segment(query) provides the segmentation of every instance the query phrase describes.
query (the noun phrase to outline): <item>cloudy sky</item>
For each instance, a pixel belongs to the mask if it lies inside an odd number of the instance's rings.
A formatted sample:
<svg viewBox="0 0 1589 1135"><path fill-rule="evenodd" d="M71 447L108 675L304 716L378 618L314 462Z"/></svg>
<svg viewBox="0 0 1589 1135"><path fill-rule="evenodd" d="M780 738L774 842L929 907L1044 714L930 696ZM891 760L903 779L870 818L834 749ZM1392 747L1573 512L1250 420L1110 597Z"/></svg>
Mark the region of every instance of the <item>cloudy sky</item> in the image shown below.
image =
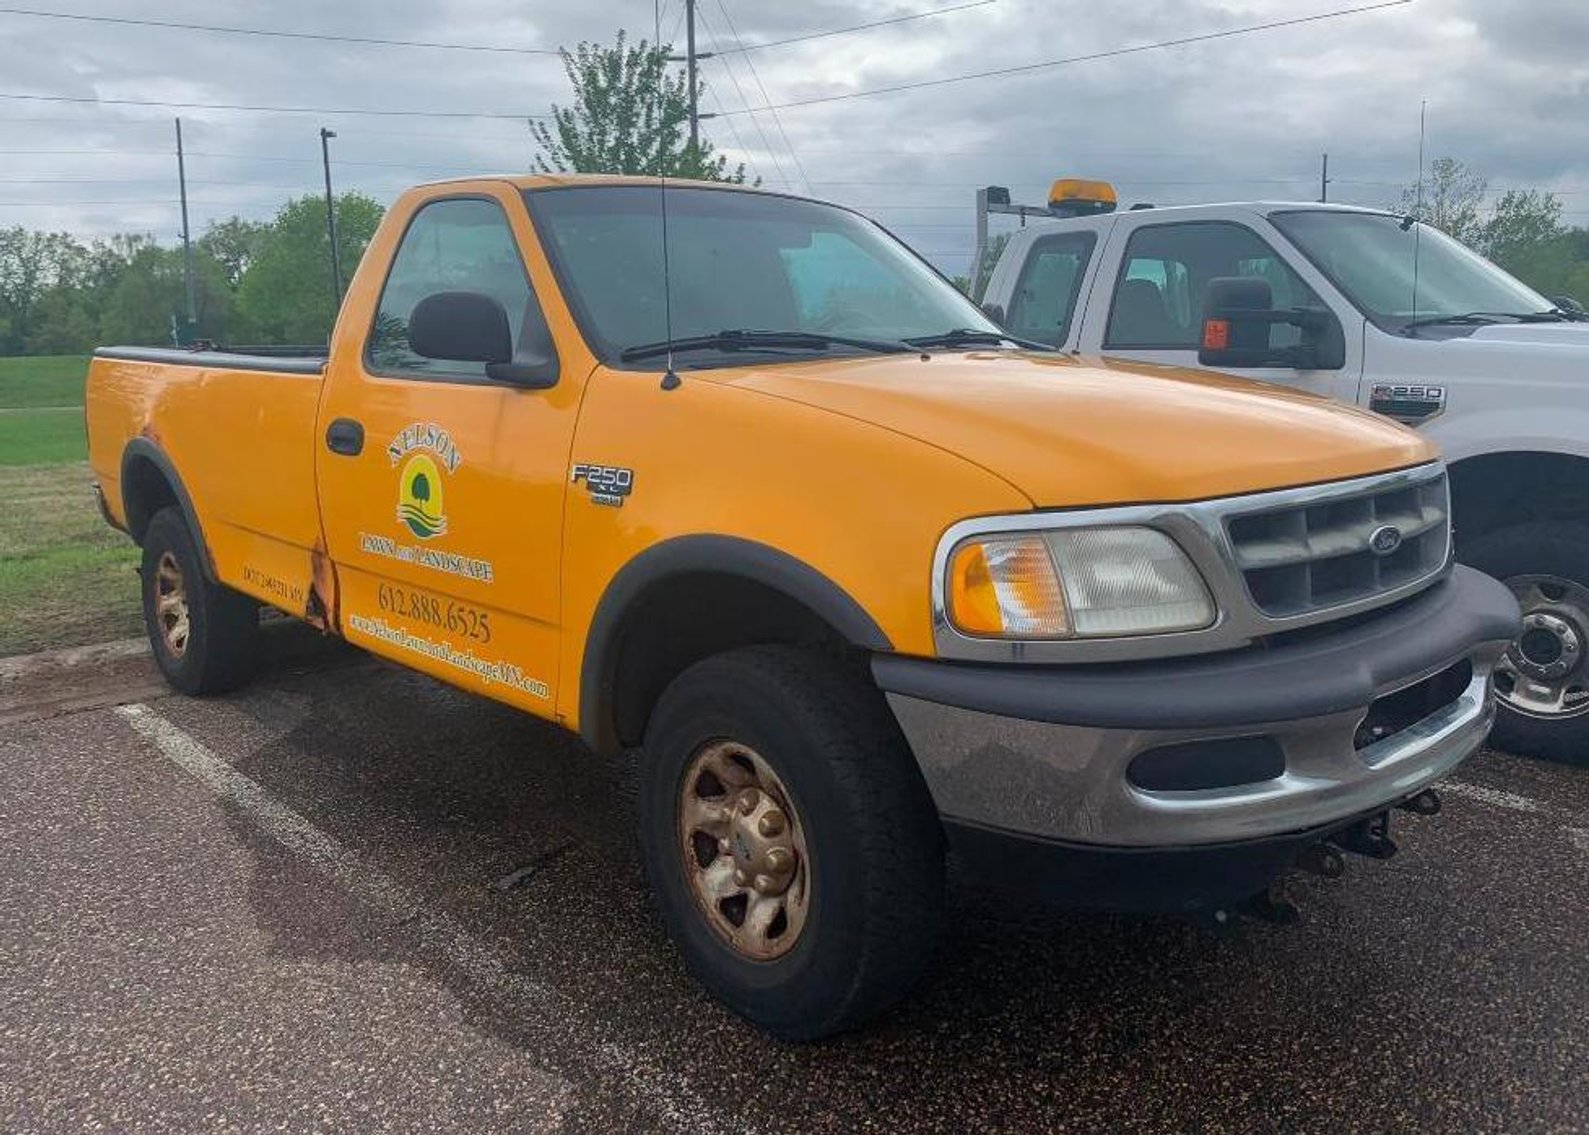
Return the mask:
<svg viewBox="0 0 1589 1135"><path fill-rule="evenodd" d="M1331 199L1383 205L1417 174L1419 100L1428 100L1428 155L1455 155L1489 177L1493 187L1540 186L1561 194L1569 222L1589 225L1589 0L1424 0L1320 22L892 93L864 92L1289 20L1373 2L1348 0L995 0L921 19L744 52L741 48L969 2L964 0L700 0L699 50L723 53L701 65L708 84L706 135L768 183L864 207L952 272L968 262L974 186L1003 183L1033 202L1059 174L1109 178L1131 202L1316 197L1320 153L1330 152ZM0 222L98 235L135 229L173 240L178 232L172 116L183 116L195 233L216 217L268 217L287 196L320 189L318 127L332 127L336 186L360 189L385 202L406 184L458 174L523 170L534 148L523 120L567 99L567 83L556 55L279 38L50 18L0 11ZM537 49L653 33L651 0L314 0L249 3L238 0L29 0L31 10L332 35ZM682 44L683 0L665 0L662 37Z"/></svg>

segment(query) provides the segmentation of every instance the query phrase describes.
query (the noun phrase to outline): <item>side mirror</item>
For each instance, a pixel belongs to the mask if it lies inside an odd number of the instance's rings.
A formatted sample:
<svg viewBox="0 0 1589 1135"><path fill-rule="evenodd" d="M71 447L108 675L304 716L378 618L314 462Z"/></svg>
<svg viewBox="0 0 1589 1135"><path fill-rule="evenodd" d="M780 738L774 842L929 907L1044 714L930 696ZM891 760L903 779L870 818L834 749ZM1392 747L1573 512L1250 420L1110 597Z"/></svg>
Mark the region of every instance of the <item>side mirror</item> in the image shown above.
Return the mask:
<svg viewBox="0 0 1589 1135"><path fill-rule="evenodd" d="M1339 319L1330 310L1314 308L1273 309L1273 292L1267 280L1256 277L1227 277L1210 280L1205 294L1202 337L1197 359L1202 365L1228 369L1275 367L1290 367L1300 370L1339 369L1345 366L1345 339ZM1296 326L1301 331L1299 344L1288 347L1270 347L1271 329L1275 324Z"/></svg>
<svg viewBox="0 0 1589 1135"><path fill-rule="evenodd" d="M435 293L416 303L408 319L407 330L410 350L424 358L486 363L486 376L495 381L533 388L546 388L556 384L559 368L549 329L538 304L531 296L521 327L519 351L515 354L509 318L501 302L485 293L455 291Z"/></svg>
<svg viewBox="0 0 1589 1135"><path fill-rule="evenodd" d="M1572 296L1564 294L1546 296L1559 310L1574 316L1589 314L1581 302Z"/></svg>
<svg viewBox="0 0 1589 1135"><path fill-rule="evenodd" d="M1004 326L1005 322L1005 313L1003 305L993 302L984 302L981 306L983 312L998 325Z"/></svg>
<svg viewBox="0 0 1589 1135"><path fill-rule="evenodd" d="M506 311L499 301L482 293L458 291L435 293L418 302L409 316L407 330L410 348L414 353L429 359L488 363L507 363L512 357L512 338Z"/></svg>

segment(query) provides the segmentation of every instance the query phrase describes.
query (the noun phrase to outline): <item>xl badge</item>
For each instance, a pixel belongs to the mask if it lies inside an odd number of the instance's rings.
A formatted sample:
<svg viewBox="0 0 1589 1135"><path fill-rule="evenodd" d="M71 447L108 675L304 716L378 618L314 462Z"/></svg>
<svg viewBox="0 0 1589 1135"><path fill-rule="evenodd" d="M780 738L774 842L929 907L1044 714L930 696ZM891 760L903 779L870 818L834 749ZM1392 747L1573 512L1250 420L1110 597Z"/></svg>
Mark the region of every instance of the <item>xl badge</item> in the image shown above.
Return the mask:
<svg viewBox="0 0 1589 1135"><path fill-rule="evenodd" d="M628 468L593 464L579 463L572 466L571 483L585 483L593 503L613 507L621 507L633 488L634 472Z"/></svg>

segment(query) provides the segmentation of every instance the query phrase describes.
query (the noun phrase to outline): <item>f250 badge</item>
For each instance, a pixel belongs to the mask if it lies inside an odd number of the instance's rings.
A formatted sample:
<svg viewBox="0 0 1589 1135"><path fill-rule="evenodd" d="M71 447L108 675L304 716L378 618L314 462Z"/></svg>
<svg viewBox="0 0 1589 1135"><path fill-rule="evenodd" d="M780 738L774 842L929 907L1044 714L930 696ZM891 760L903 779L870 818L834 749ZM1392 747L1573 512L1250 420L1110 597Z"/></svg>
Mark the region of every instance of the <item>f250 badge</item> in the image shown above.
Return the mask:
<svg viewBox="0 0 1589 1135"><path fill-rule="evenodd" d="M635 478L632 470L628 468L596 464L578 463L573 466L571 473L571 483L584 483L593 503L613 507L621 507L632 490Z"/></svg>
<svg viewBox="0 0 1589 1135"><path fill-rule="evenodd" d="M1375 384L1371 389L1370 409L1405 423L1415 423L1426 420L1440 413L1446 406L1446 387L1439 385L1413 384Z"/></svg>

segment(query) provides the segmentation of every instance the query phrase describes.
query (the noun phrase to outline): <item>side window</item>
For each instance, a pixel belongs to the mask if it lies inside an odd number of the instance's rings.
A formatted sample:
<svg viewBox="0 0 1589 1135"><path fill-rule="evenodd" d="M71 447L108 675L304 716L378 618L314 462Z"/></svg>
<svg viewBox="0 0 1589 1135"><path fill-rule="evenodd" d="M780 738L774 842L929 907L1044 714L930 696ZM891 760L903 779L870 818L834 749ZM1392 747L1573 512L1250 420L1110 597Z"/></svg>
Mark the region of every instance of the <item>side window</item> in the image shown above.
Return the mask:
<svg viewBox="0 0 1589 1135"><path fill-rule="evenodd" d="M446 379L485 378L484 363L424 358L410 351L407 332L408 317L419 301L435 293L447 291L479 291L499 299L507 312L516 350L526 314L535 302L516 241L501 206L495 201L472 198L438 200L423 207L412 220L399 245L382 292L366 352L366 365L382 373Z"/></svg>
<svg viewBox="0 0 1589 1135"><path fill-rule="evenodd" d="M1244 275L1262 278L1270 284L1276 307L1322 307L1322 301L1274 250L1249 228L1232 222L1190 222L1142 226L1132 234L1126 246L1125 266L1115 290L1104 343L1105 348L1175 349L1195 350L1199 345L1204 294L1211 279ZM1299 340L1299 328L1278 324L1271 329L1271 346L1292 346Z"/></svg>
<svg viewBox="0 0 1589 1135"><path fill-rule="evenodd" d="M1067 338L1077 304L1082 283L1097 238L1090 231L1043 237L1034 242L1022 267L1006 313L1006 325L1015 335L1061 347Z"/></svg>

